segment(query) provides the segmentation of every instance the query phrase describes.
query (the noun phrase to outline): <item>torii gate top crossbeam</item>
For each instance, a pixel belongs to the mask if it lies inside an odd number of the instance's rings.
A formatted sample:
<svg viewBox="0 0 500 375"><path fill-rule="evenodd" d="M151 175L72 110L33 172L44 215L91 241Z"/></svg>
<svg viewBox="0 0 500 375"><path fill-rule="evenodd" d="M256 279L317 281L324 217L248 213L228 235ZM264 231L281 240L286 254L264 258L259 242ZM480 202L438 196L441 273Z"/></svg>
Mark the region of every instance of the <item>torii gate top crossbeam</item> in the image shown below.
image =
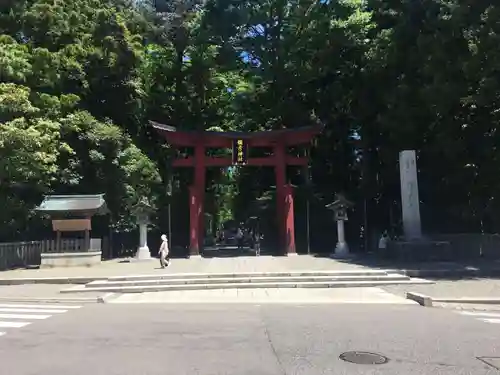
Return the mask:
<svg viewBox="0 0 500 375"><path fill-rule="evenodd" d="M233 139L245 139L249 147L271 147L279 141L282 145L289 146L307 144L317 135L323 130L323 126L313 126L291 129L251 132L226 132L204 131L178 131L175 127L150 121L151 125L171 144L175 146L189 147L193 147L201 142L205 147L218 148L231 148Z"/></svg>

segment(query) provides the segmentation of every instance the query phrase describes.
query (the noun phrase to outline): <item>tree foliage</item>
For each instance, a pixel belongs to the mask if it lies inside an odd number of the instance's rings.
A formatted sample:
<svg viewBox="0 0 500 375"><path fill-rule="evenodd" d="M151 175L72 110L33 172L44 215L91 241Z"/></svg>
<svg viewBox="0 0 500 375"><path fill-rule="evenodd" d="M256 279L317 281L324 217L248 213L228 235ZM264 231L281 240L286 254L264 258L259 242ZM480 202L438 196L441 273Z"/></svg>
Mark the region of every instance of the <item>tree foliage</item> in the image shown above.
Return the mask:
<svg viewBox="0 0 500 375"><path fill-rule="evenodd" d="M500 153L498 149L500 112L500 51L500 6L492 1L416 0L165 0L161 12L156 12L152 1L113 0L4 0L0 6L0 195L6 204L0 215L0 238L8 239L29 233L33 208L46 193L106 193L114 228L120 232L134 227L130 209L140 196L147 196L158 209L158 227L164 230L168 203L175 209L174 229L183 232L188 217L186 190L192 179L191 171L170 169L169 161L178 154L152 132L148 119L191 130L250 131L292 128L320 123L326 128L311 152L312 186L296 194L310 198L319 234L327 214L321 207L342 190L357 202L351 228L369 225L369 231L398 224L399 181L397 159L402 149L417 149L424 225L430 230L457 231L499 231ZM245 169L236 172L209 171L206 208L220 221L251 214L260 200L270 198L274 179L271 170ZM304 172L295 168L288 173L293 184L304 185ZM172 178L174 182L172 196L165 192Z"/></svg>

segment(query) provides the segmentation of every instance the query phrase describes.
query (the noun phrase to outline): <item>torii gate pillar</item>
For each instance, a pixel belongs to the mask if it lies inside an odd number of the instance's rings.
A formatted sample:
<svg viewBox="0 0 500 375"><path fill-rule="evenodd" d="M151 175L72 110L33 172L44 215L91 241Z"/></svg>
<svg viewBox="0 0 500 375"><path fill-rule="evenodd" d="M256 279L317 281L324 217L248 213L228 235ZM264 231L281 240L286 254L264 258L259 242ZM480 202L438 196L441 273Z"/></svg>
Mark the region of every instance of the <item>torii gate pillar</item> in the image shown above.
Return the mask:
<svg viewBox="0 0 500 375"><path fill-rule="evenodd" d="M293 190L291 185L287 184L286 177L286 153L285 144L279 143L274 146L275 164L276 191L277 217L277 221L279 233L280 245L286 255L291 255L296 254L294 220L294 211Z"/></svg>
<svg viewBox="0 0 500 375"><path fill-rule="evenodd" d="M263 166L274 167L276 179L276 193L277 215L281 252L287 255L296 254L294 222L294 210L293 187L287 183L286 170L288 165L304 167L308 165L309 159L304 157L288 155L287 150L289 146L306 145L310 143L313 137L319 134L322 130L322 126L316 126L293 129L249 133L229 132L188 132L178 131L173 127L157 123L151 122L154 128L172 145L176 147L194 147L194 156L177 159L172 162L172 167L185 167L194 168L194 183L189 188L189 200L190 214L189 255L194 256L199 255L204 242L204 219L203 210L205 193L206 167L226 167L234 164L231 157L205 156L205 148L231 148L235 140L247 142L247 147L266 147L273 148L274 152L272 156L248 158L244 164L248 166Z"/></svg>
<svg viewBox="0 0 500 375"><path fill-rule="evenodd" d="M199 141L195 146L194 185L190 187L190 256L196 256L200 255L200 248L202 248L204 239L204 218L203 211L205 191L205 146Z"/></svg>

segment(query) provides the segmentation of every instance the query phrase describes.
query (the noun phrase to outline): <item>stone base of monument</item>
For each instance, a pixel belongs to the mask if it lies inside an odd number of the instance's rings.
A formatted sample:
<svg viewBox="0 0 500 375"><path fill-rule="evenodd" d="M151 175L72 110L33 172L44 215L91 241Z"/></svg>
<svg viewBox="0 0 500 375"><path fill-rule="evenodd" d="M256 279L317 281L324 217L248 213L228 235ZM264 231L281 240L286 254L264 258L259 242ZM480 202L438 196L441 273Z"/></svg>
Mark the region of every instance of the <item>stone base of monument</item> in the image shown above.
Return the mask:
<svg viewBox="0 0 500 375"><path fill-rule="evenodd" d="M41 263L40 268L68 267L83 267L81 266L89 267L101 264L102 251L98 250L97 251L79 252L55 253L41 253Z"/></svg>
<svg viewBox="0 0 500 375"><path fill-rule="evenodd" d="M130 259L131 262L135 262L146 261L156 260L157 259L152 257L149 249L146 245L145 247L139 247L136 253L135 257L131 258Z"/></svg>
<svg viewBox="0 0 500 375"><path fill-rule="evenodd" d="M336 247L333 253L330 254L330 258L335 259L348 259L353 257L353 256L350 252L347 243L342 243L344 244L337 243Z"/></svg>
<svg viewBox="0 0 500 375"><path fill-rule="evenodd" d="M450 242L444 241L436 241L428 239L420 239L422 240L399 241L389 241L385 253L385 257L401 261L414 262L441 261L448 261L453 259L452 248Z"/></svg>

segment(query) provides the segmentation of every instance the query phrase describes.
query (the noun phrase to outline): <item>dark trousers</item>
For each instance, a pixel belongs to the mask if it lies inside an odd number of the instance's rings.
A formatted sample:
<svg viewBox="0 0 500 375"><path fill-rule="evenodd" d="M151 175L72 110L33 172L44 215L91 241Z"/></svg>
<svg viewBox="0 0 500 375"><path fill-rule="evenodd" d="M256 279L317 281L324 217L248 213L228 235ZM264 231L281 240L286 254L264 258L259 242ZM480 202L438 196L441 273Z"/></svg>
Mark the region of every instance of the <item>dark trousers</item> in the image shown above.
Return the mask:
<svg viewBox="0 0 500 375"><path fill-rule="evenodd" d="M170 260L169 259L169 254L166 254L160 253L160 263L162 268L169 265Z"/></svg>

